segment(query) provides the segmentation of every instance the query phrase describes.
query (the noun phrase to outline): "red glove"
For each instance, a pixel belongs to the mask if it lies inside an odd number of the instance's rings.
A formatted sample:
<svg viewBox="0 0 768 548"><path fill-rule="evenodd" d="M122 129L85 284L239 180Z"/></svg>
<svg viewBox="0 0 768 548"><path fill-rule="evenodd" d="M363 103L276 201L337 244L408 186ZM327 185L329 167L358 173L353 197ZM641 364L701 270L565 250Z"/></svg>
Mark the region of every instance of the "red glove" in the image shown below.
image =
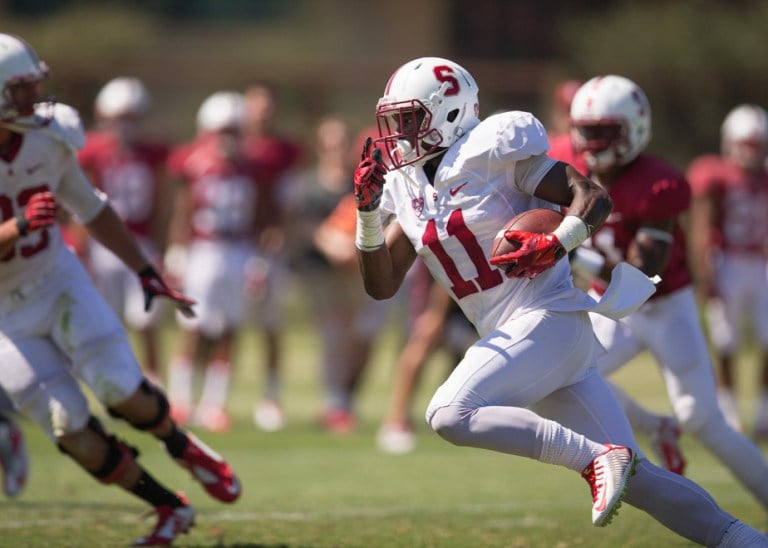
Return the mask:
<svg viewBox="0 0 768 548"><path fill-rule="evenodd" d="M50 226L56 221L57 209L57 205L54 197L51 192L43 192L32 195L23 212L16 216L18 232L22 236L26 236L29 232L41 229Z"/></svg>
<svg viewBox="0 0 768 548"><path fill-rule="evenodd" d="M522 244L518 250L490 259L490 264L504 268L507 276L521 278L525 277L532 279L553 266L561 258L567 254L556 236L552 233L537 233L515 230L507 230L503 236L508 240Z"/></svg>
<svg viewBox="0 0 768 548"><path fill-rule="evenodd" d="M173 289L169 288L160 276L152 266L148 266L138 273L141 283L145 298L145 311L149 310L153 299L157 296L164 296L170 298L182 314L187 317L195 317L195 314L191 307L196 301Z"/></svg>
<svg viewBox="0 0 768 548"><path fill-rule="evenodd" d="M357 209L361 211L372 211L378 208L383 190L384 180L384 176L387 171L381 160L381 151L377 148L373 148L372 153L372 140L369 136L365 142L362 153L362 160L354 171L354 191Z"/></svg>

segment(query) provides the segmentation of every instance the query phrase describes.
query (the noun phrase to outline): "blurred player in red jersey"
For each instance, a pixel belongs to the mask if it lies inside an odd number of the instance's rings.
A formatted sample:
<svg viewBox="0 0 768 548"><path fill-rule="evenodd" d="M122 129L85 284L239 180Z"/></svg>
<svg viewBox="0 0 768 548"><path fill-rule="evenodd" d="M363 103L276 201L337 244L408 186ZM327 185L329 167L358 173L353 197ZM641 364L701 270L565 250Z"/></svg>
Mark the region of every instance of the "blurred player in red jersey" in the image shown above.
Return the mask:
<svg viewBox="0 0 768 548"><path fill-rule="evenodd" d="M275 126L278 108L273 90L267 83L252 83L244 90L244 150L248 158L260 165L258 215L261 220L260 243L265 261L261 264L266 273L265 289L261 297L258 321L264 334L265 350L264 360L265 376L263 392L254 406L253 417L256 425L263 430L270 431L282 428L284 421L281 399L280 370L283 358L281 345L283 284L286 277L283 251L285 242L284 219L286 184L298 166L303 154L302 148L299 143L277 133Z"/></svg>
<svg viewBox="0 0 768 548"><path fill-rule="evenodd" d="M167 297L177 306L192 313L193 300L167 286L102 193L96 190L77 163L76 152L86 140L78 112L43 94L48 69L28 44L15 36L0 33L0 201L4 206L4 219L0 226L0 341L0 383L19 412L33 420L59 449L101 483L117 485L151 505L158 521L150 534L134 541L136 545L169 544L193 525L195 512L185 497L162 486L137 462L138 451L107 431L91 412L81 382L111 415L160 440L173 460L190 472L212 497L230 503L240 496L239 482L226 462L197 438L179 428L169 415L169 403L163 391L145 379L119 318L96 289L80 261L63 242L57 212L62 207L96 239L117 255L136 274L145 294L145 308L149 308L156 297Z"/></svg>
<svg viewBox="0 0 768 548"><path fill-rule="evenodd" d="M664 160L643 152L651 139L651 109L643 90L629 79L619 76L597 76L584 84L575 97L571 109L571 146L550 152L553 157L573 163L609 190L615 208L603 225L591 235L591 249L577 248L572 265L589 271L595 276L592 288L598 295L610 278L610 270L618 261L628 261L650 276L659 275L661 279L656 292L639 310L617 322L592 314L596 334L606 351L598 356L598 366L603 375L609 375L646 349L655 357L661 369L676 418L684 431L693 435L723 463L758 500L764 508L768 508L768 463L755 445L727 423L718 405L710 351L701 326L687 263L685 238L680 217L690 206L690 188L683 174ZM629 418L640 431L647 429L628 408Z"/></svg>
<svg viewBox="0 0 768 548"><path fill-rule="evenodd" d="M701 299L706 308L710 338L717 353L720 383L718 393L720 405L732 426L741 430L741 421L734 396L735 382L734 362L743 339L744 320L749 320L755 335L759 354L762 358L762 375L758 394L759 402L753 430L756 439L768 438L768 276L766 272L768 251L768 113L758 105L742 104L730 111L721 125L721 155L708 154L695 159L688 167L687 176L692 188L693 198L691 210L690 253L694 276Z"/></svg>
<svg viewBox="0 0 768 548"><path fill-rule="evenodd" d="M103 191L144 252L154 264L158 261L163 240L166 199L164 184L165 162L169 147L163 143L149 141L144 135L143 123L150 105L150 96L143 82L133 77L119 77L109 81L100 91L95 100L95 112L98 128L86 134L86 144L78 155L82 167L96 187ZM89 238L87 244L87 264L97 287L126 323L140 334L144 349L144 364L149 379L156 383L160 381L157 332L156 327L163 309L158 306L145 312L141 287L136 284L134 275L109 249Z"/></svg>
<svg viewBox="0 0 768 548"><path fill-rule="evenodd" d="M179 280L186 291L198 300L197 318L178 317L182 333L169 367L168 388L173 416L182 423L188 420L211 431L220 432L230 428L230 418L226 408L232 373L233 346L236 335L245 322L248 302L243 292L248 283L247 271L258 258L257 235L257 205L260 195L256 181L258 174L254 166L242 153L243 96L235 91L221 91L208 96L197 112L197 136L193 142L180 145L172 151L168 161L169 174L178 184L169 234L169 246L165 256L166 270ZM202 391L196 406L193 399L195 367L199 364L206 364Z"/></svg>

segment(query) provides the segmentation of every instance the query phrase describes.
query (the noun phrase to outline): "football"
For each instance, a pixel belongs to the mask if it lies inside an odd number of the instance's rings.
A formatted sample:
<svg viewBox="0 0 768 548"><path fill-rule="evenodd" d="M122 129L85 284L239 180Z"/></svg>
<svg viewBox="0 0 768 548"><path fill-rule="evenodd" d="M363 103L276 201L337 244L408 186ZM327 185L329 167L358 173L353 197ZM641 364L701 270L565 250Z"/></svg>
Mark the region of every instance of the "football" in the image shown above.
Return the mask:
<svg viewBox="0 0 768 548"><path fill-rule="evenodd" d="M530 232L543 233L552 232L558 227L564 216L558 211L545 208L539 208L522 212L511 219L497 234L492 245L491 256L495 257L507 254L517 250L520 246L518 242L509 241L504 237L504 233L508 230L512 229Z"/></svg>

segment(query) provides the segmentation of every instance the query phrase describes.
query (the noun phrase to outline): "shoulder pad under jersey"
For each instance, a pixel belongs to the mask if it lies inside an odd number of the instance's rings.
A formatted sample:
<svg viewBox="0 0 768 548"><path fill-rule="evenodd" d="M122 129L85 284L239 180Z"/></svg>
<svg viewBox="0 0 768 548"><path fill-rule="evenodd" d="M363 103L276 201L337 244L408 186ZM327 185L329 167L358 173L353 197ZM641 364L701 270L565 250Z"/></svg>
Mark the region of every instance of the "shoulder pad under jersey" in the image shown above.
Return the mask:
<svg viewBox="0 0 768 548"><path fill-rule="evenodd" d="M53 116L50 122L44 129L45 132L66 145L75 153L85 145L85 132L82 121L77 111L73 108L67 105L60 103L53 104Z"/></svg>

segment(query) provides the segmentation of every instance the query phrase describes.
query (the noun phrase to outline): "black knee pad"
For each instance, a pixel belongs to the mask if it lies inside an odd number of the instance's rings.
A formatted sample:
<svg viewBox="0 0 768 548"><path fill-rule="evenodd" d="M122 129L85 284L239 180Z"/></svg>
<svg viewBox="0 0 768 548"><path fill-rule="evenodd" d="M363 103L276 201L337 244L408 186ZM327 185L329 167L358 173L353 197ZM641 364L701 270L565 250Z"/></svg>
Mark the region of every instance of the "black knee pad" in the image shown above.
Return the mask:
<svg viewBox="0 0 768 548"><path fill-rule="evenodd" d="M114 483L120 479L126 470L128 465L135 460L139 453L137 449L128 445L117 438L113 435L108 434L104 429L97 417L91 416L86 427L104 439L108 445L108 451L103 464L98 470L85 470L101 482L107 484ZM56 444L61 452L69 455L69 452L60 444Z"/></svg>
<svg viewBox="0 0 768 548"><path fill-rule="evenodd" d="M162 423L169 414L170 406L165 394L158 388L144 379L139 388L146 394L155 396L158 403L158 410L156 416L150 420L143 422L135 422L123 416L113 409L108 408L108 412L112 417L125 420L135 428L144 431L151 431Z"/></svg>

